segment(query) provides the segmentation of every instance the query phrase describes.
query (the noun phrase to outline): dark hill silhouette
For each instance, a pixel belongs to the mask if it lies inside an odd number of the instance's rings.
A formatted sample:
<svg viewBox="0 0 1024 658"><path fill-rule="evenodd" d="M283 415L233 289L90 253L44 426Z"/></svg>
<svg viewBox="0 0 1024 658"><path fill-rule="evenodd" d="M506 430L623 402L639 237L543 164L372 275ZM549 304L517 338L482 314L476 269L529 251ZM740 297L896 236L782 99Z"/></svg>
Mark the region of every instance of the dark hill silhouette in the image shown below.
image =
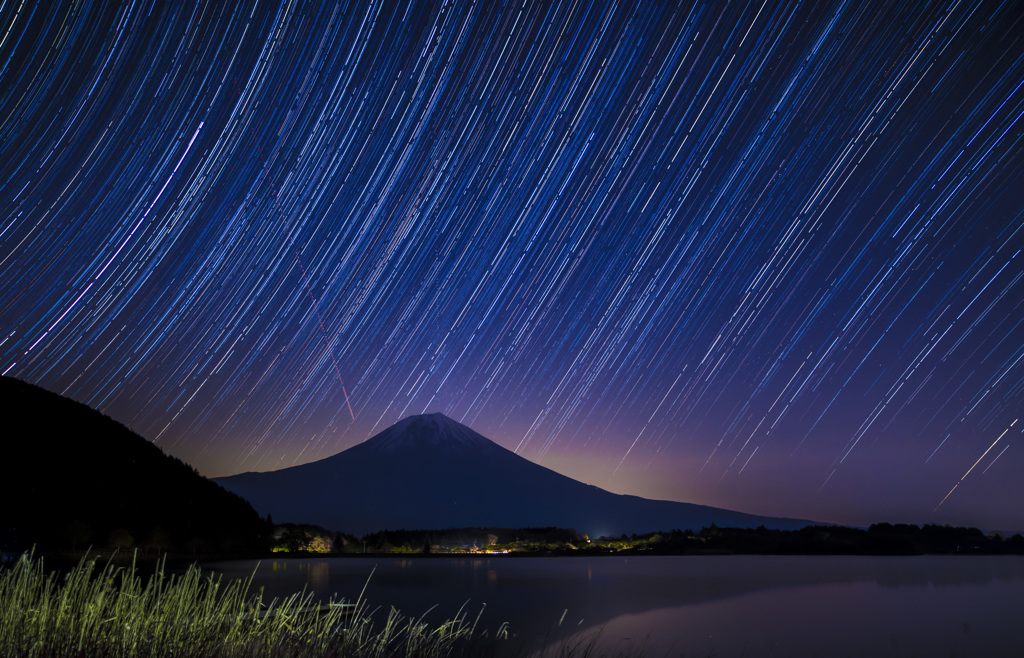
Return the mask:
<svg viewBox="0 0 1024 658"><path fill-rule="evenodd" d="M614 494L577 481L526 460L442 414L410 416L357 446L322 460L276 471L215 478L219 483L249 500L261 514L271 514L279 522L307 523L360 535L386 529L435 529L461 527L564 527L595 536L706 526L759 527L797 529L813 522L801 520L763 517L712 507Z"/></svg>
<svg viewBox="0 0 1024 658"><path fill-rule="evenodd" d="M3 427L2 458L0 462L0 544L1 550L22 550L34 544L44 549L142 545L164 550L230 552L261 548L266 526L248 502L227 491L119 423L85 405L10 377L0 377L0 411Z"/></svg>

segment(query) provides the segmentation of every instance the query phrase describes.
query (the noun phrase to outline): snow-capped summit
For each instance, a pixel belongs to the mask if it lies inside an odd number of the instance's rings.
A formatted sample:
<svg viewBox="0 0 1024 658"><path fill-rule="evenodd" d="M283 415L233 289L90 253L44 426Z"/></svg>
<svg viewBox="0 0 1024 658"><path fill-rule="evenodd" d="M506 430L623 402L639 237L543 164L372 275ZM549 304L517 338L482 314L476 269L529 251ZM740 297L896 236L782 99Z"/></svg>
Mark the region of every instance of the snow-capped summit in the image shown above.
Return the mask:
<svg viewBox="0 0 1024 658"><path fill-rule="evenodd" d="M382 432L365 441L363 445L377 451L392 453L402 451L425 449L447 451L491 452L504 449L466 426L440 413L433 413L406 417Z"/></svg>

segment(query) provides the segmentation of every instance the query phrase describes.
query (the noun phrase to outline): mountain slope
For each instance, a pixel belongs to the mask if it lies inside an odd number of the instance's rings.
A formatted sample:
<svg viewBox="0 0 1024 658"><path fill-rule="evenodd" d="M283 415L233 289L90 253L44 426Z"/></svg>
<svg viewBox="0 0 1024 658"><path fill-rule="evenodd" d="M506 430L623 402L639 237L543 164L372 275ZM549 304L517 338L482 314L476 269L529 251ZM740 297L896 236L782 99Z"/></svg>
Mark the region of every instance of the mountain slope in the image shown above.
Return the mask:
<svg viewBox="0 0 1024 658"><path fill-rule="evenodd" d="M0 470L0 549L19 550L33 545L49 548L146 545L161 549L225 551L258 549L266 527L248 502L227 491L110 418L82 404L13 378L0 377L0 418L3 424L3 455Z"/></svg>
<svg viewBox="0 0 1024 658"><path fill-rule="evenodd" d="M328 458L308 464L265 473L246 473L214 480L250 501L261 514L272 514L277 522L311 523L360 535L382 529L474 527L568 527L595 536L679 528L699 528L714 523L720 526L800 528L810 521L762 517L699 505L619 495L577 481L526 460L440 413L406 418L363 443Z"/></svg>

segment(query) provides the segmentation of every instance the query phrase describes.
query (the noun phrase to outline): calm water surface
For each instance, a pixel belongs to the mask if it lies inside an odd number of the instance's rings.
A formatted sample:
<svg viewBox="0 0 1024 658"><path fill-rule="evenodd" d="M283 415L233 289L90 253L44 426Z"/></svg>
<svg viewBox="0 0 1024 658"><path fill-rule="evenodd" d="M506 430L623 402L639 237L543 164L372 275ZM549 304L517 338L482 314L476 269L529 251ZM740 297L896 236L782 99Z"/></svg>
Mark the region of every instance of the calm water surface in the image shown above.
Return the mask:
<svg viewBox="0 0 1024 658"><path fill-rule="evenodd" d="M464 609L473 618L483 609L479 627L492 631L507 621L517 647L534 648L595 639L602 650L612 653L641 649L649 656L1024 656L1024 556L979 557L953 556L892 557L724 556L628 557L608 556L580 558L327 558L224 562L203 565L233 578L254 575L254 587L263 587L267 597L284 597L306 588L324 599L356 599L365 586L365 598L385 615L391 605L408 616L439 624Z"/></svg>

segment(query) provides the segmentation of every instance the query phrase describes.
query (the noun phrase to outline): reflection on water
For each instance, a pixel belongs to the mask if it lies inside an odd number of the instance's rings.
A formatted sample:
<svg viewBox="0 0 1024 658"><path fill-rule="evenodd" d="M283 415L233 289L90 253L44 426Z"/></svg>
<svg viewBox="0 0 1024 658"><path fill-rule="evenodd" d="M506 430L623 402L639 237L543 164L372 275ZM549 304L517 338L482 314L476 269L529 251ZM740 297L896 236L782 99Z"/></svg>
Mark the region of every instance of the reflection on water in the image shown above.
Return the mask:
<svg viewBox="0 0 1024 658"><path fill-rule="evenodd" d="M307 581L313 592L322 597L330 597L329 587L330 583L329 578L329 563L325 560L318 560L309 563L309 573Z"/></svg>
<svg viewBox="0 0 1024 658"><path fill-rule="evenodd" d="M800 656L1021 656L1024 646L1018 627L1020 620L1021 588L1006 589L1004 584L989 590L972 584L958 587L885 590L873 583L861 582L844 584L805 586L758 591L694 606L681 606L618 616L596 629L588 629L568 639L570 643L588 640L596 635L600 646L612 653L645 647L649 655Z"/></svg>
<svg viewBox="0 0 1024 658"><path fill-rule="evenodd" d="M563 642L587 642L595 636L602 649L647 648L647 655L661 655L834 656L889 655L1024 656L1024 636L1019 630L1024 595L1024 558L944 556L904 557L729 556L538 558L425 559L347 558L274 560L257 568L252 582L269 596L283 597L305 588L319 597L354 600L363 589L372 607L396 607L407 615L438 624L463 610L473 617L486 604L480 624L489 631L507 621L520 647ZM252 576L256 561L206 564L232 578Z"/></svg>

